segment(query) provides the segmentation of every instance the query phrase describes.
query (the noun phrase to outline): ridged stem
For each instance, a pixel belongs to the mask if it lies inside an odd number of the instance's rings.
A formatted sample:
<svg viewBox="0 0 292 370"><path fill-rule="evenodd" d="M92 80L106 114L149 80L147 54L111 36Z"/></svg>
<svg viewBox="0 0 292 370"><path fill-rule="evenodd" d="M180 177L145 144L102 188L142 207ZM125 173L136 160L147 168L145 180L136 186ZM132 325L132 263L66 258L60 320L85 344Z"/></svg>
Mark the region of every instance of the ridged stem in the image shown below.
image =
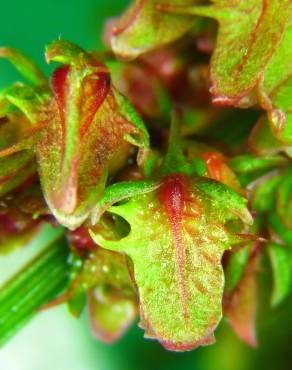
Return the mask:
<svg viewBox="0 0 292 370"><path fill-rule="evenodd" d="M69 249L65 237L63 236L55 241L14 276L0 289L0 347L4 344L27 322L36 314L39 308L57 296L65 288L69 278L69 268L68 263Z"/></svg>

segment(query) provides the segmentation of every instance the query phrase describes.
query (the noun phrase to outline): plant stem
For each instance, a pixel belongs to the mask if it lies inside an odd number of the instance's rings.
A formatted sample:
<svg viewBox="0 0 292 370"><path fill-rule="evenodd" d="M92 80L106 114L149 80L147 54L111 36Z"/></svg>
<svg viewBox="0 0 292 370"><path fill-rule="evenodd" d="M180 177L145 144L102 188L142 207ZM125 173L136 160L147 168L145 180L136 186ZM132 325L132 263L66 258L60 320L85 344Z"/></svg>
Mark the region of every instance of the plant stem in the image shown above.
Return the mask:
<svg viewBox="0 0 292 370"><path fill-rule="evenodd" d="M65 288L69 278L69 270L68 263L69 249L65 237L63 236L55 241L14 276L0 289L0 346L6 343L8 339L14 335L21 327L35 315L40 307L54 298Z"/></svg>

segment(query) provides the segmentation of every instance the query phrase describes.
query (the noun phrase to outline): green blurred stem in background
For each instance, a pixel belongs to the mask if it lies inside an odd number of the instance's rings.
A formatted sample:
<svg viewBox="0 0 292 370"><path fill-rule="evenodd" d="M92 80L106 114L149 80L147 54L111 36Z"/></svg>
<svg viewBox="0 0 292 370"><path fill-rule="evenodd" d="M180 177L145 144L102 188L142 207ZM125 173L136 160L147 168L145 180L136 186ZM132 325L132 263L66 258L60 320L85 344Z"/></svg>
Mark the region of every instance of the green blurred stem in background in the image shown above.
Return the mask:
<svg viewBox="0 0 292 370"><path fill-rule="evenodd" d="M40 307L54 298L65 288L69 279L68 272L68 265L69 249L65 237L62 236L52 243L6 283L0 290L0 345L2 346L11 337L29 320L35 315Z"/></svg>

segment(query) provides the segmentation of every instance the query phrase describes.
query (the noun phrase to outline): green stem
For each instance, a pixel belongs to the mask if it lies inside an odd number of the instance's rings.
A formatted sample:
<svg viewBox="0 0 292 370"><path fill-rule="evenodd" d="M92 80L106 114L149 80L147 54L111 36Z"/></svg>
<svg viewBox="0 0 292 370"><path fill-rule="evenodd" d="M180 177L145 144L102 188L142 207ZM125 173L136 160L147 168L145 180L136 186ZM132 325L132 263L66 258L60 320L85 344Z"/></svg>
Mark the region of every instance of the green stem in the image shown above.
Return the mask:
<svg viewBox="0 0 292 370"><path fill-rule="evenodd" d="M55 241L20 271L0 289L0 346L4 344L27 322L36 314L39 308L57 296L65 288L69 278L68 258L69 254L69 248L63 235L62 237Z"/></svg>

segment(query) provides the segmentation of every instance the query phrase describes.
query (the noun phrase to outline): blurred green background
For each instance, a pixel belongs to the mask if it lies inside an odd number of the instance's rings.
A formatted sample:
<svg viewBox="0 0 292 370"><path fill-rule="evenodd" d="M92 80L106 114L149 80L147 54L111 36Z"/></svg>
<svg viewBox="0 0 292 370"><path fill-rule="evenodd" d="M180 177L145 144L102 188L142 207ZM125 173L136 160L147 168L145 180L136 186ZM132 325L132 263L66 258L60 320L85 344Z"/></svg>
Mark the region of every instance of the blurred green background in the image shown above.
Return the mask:
<svg viewBox="0 0 292 370"><path fill-rule="evenodd" d="M262 283L263 294L258 312L258 328L259 345L258 349L251 349L239 341L223 320L216 334L217 343L210 347L203 348L187 353L171 353L164 350L158 343L143 339L143 331L136 327L132 328L123 339L113 345L107 345L94 340L91 335L86 313L79 321L68 315L65 307L60 307L41 314L28 325L0 351L0 370L157 370L292 370L291 344L292 340L292 298L273 311L269 307L268 292L265 283ZM20 48L35 59L48 74L52 67L46 65L43 56L44 46L54 39L61 38L70 40L85 48L91 48L97 50L102 48L102 28L106 18L118 15L128 2L124 0L46 0L42 1L32 0L1 0L0 45ZM11 267L38 249L39 245L34 244L23 251L19 251L11 256L0 258L0 279L4 280ZM17 75L13 69L6 61L0 60L0 88L17 79ZM269 280L269 273L264 264L260 273L262 281ZM46 241L46 235L42 234L42 243Z"/></svg>

